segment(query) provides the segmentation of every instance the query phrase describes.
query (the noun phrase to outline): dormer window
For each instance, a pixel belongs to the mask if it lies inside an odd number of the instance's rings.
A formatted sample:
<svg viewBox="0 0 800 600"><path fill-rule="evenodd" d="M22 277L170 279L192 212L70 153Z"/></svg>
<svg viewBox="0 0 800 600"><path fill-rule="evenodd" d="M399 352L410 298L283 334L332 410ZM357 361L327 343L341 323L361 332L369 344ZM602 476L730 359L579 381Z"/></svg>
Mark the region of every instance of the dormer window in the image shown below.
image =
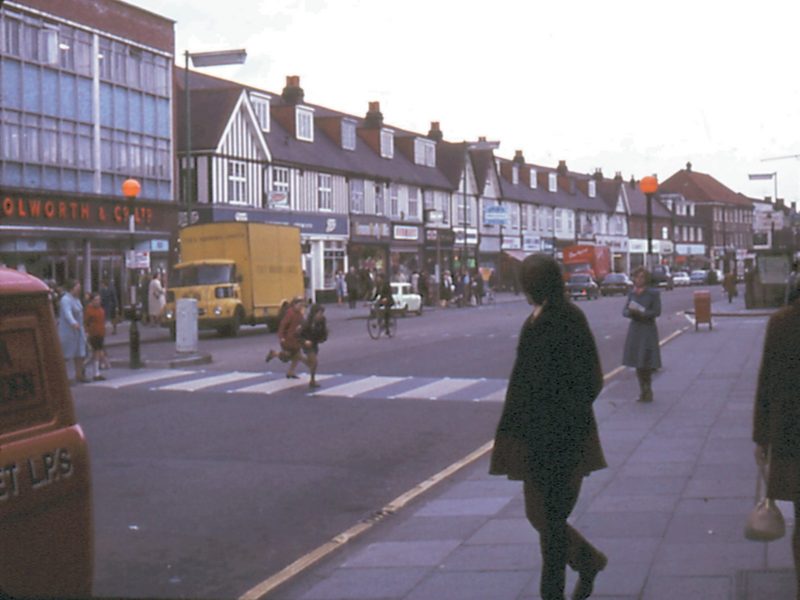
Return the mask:
<svg viewBox="0 0 800 600"><path fill-rule="evenodd" d="M314 141L313 118L313 109L298 106L296 109L296 136L298 140L312 142Z"/></svg>
<svg viewBox="0 0 800 600"><path fill-rule="evenodd" d="M390 159L393 158L394 152L394 134L393 130L387 129L381 129L380 140L380 147L381 157Z"/></svg>
<svg viewBox="0 0 800 600"><path fill-rule="evenodd" d="M356 146L356 122L348 119L343 119L341 122L341 132L342 148L348 150L355 150Z"/></svg>
<svg viewBox="0 0 800 600"><path fill-rule="evenodd" d="M538 186L537 177L537 173L536 169L532 168L530 170L530 187L535 190Z"/></svg>
<svg viewBox="0 0 800 600"><path fill-rule="evenodd" d="M557 192L557 173L548 173L548 192Z"/></svg>
<svg viewBox="0 0 800 600"><path fill-rule="evenodd" d="M588 183L588 194L590 198L595 198L596 196L596 181L592 180L591 179Z"/></svg>
<svg viewBox="0 0 800 600"><path fill-rule="evenodd" d="M414 158L415 164L427 166L431 167L435 167L435 143L431 141L418 138L416 138L414 142Z"/></svg>
<svg viewBox="0 0 800 600"><path fill-rule="evenodd" d="M513 165L512 168L512 184L514 185L518 185L519 183L519 166L517 165Z"/></svg>
<svg viewBox="0 0 800 600"><path fill-rule="evenodd" d="M252 107L259 125L262 131L269 131L270 127L270 101L269 97L252 93L251 92L250 97Z"/></svg>

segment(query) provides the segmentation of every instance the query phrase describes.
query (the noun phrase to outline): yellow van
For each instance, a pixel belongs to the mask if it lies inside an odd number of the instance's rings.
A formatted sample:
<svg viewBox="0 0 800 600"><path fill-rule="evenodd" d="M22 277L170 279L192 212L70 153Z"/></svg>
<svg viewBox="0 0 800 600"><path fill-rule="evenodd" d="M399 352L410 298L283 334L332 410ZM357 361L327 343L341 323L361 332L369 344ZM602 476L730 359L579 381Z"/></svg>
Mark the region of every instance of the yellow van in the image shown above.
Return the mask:
<svg viewBox="0 0 800 600"><path fill-rule="evenodd" d="M91 594L93 567L93 534L89 459L85 436L76 421L70 389L47 286L32 276L0 267L0 592L15 598L85 598Z"/></svg>

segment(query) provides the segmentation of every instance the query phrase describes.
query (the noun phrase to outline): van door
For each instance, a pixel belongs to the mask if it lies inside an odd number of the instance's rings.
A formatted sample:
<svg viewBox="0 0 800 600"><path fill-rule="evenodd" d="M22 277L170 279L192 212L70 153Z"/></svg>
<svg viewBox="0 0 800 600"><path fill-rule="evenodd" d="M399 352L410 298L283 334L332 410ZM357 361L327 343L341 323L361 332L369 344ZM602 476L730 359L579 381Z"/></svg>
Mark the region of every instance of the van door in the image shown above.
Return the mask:
<svg viewBox="0 0 800 600"><path fill-rule="evenodd" d="M75 418L72 399L47 288L39 279L12 270L0 268L0 557L0 591L13 597L88 597L91 592L93 557L90 474L87 446L83 433Z"/></svg>

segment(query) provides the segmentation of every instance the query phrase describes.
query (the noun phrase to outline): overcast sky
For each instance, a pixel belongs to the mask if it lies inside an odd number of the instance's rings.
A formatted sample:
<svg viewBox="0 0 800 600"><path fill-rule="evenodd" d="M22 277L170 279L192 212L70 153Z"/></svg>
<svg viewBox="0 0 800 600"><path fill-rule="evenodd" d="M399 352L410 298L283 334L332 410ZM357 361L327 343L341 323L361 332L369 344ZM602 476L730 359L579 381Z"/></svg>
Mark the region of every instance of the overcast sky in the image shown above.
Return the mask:
<svg viewBox="0 0 800 600"><path fill-rule="evenodd" d="M655 173L661 181L691 161L695 170L709 173L734 190L755 197L774 196L774 181L748 181L748 173L778 173L778 195L794 202L800 198L800 158L762 162L764 158L800 154L800 90L797 43L800 3L796 1L722 2L707 0L401 0L128 0L134 4L176 20L176 56L182 65L182 53L245 47L249 60L241 67L207 67L204 72L280 93L287 75L300 75L307 101L363 117L369 101L379 100L387 124L427 134L431 121L439 121L447 141L473 140L480 136L502 142L498 154L510 158L521 148L527 161L553 167L562 158L573 171L591 172L599 166L607 177L620 170L626 179Z"/></svg>

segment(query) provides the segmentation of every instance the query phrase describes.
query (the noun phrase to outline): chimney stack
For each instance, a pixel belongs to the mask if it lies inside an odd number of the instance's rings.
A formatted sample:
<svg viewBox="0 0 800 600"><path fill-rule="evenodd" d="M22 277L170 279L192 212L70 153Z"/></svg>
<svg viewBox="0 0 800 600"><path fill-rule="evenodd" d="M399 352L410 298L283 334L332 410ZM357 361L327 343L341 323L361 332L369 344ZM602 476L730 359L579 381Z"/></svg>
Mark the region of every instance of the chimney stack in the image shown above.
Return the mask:
<svg viewBox="0 0 800 600"><path fill-rule="evenodd" d="M634 176L633 174L631 175L630 184L631 188L634 189L636 188L636 181Z"/></svg>
<svg viewBox="0 0 800 600"><path fill-rule="evenodd" d="M692 170L692 164L691 162L687 162L686 165L686 171L691 172Z"/></svg>
<svg viewBox="0 0 800 600"><path fill-rule="evenodd" d="M566 175L568 170L567 168L566 161L564 160L559 160L557 170L558 174L562 175Z"/></svg>
<svg viewBox="0 0 800 600"><path fill-rule="evenodd" d="M596 168L593 177L594 180L599 182L603 180L603 176L601 168Z"/></svg>
<svg viewBox="0 0 800 600"><path fill-rule="evenodd" d="M525 161L522 150L515 150L515 155L512 161L516 164L522 165L526 162Z"/></svg>
<svg viewBox="0 0 800 600"><path fill-rule="evenodd" d="M436 142L439 142L443 140L443 134L440 128L440 122L436 121L432 121L431 124L430 129L427 135L428 138Z"/></svg>
<svg viewBox="0 0 800 600"><path fill-rule="evenodd" d="M623 179L620 171L616 171L618 172L615 172L614 180L618 182L621 182L622 180Z"/></svg>
<svg viewBox="0 0 800 600"><path fill-rule="evenodd" d="M368 104L368 112L366 113L365 122L366 127L371 128L380 128L383 124L383 116L380 110L380 103L377 101L370 101Z"/></svg>
<svg viewBox="0 0 800 600"><path fill-rule="evenodd" d="M286 85L283 90L281 96L286 103L292 105L296 105L302 103L304 99L304 92L300 85L300 77L296 75L286 76Z"/></svg>

